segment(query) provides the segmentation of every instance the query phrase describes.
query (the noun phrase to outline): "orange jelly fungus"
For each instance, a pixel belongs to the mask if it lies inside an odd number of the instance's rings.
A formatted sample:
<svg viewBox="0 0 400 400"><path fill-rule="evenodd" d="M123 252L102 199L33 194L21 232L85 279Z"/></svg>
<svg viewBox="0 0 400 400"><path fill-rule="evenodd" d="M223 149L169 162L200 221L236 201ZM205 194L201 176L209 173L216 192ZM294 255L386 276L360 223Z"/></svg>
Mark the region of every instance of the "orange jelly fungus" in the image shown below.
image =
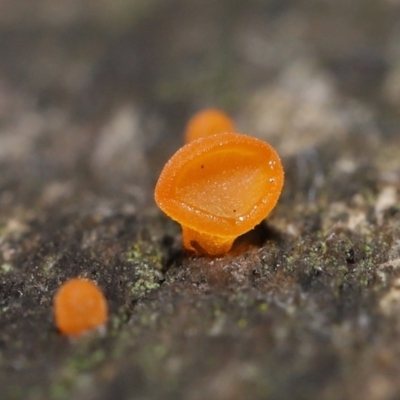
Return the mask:
<svg viewBox="0 0 400 400"><path fill-rule="evenodd" d="M108 311L106 300L101 290L92 282L88 280L79 278L73 278L61 285L56 294L54 300L54 313L56 324L61 333L73 336L77 336L84 332L101 326L106 323Z"/></svg>
<svg viewBox="0 0 400 400"><path fill-rule="evenodd" d="M182 224L184 247L198 254L217 255L226 254L231 248L236 237L250 230L267 216L277 203L283 186L284 174L280 159L275 150L267 143L255 138L235 133L222 133L217 135L209 136L195 140L178 150L167 163L161 173L155 189L155 201L168 216Z"/></svg>
<svg viewBox="0 0 400 400"><path fill-rule="evenodd" d="M190 142L199 138L207 136L225 132L234 132L235 128L233 120L225 113L217 109L206 109L199 112L192 116L188 122L185 131L185 143L190 143Z"/></svg>

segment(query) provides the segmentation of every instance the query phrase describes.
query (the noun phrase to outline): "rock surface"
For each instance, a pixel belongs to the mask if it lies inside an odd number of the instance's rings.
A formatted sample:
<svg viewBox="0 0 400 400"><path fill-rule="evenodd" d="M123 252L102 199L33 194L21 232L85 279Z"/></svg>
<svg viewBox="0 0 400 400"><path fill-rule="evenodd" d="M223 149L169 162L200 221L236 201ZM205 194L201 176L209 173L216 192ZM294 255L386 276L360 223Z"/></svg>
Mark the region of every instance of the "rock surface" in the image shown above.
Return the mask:
<svg viewBox="0 0 400 400"><path fill-rule="evenodd" d="M0 399L217 399L342 399L393 400L400 397L400 90L399 3L395 1L258 1L234 2L226 0L116 1L22 0L0 4L0 314ZM285 190L276 209L262 225L239 239L230 255L214 259L190 257L181 250L180 227L163 215L153 203L153 188L163 164L182 144L182 130L189 115L205 106L222 107L236 119L241 131L270 141L282 156L286 174ZM111 312L105 332L95 332L74 341L60 335L55 328L52 313L53 294L62 282L75 275L95 280L105 293Z"/></svg>

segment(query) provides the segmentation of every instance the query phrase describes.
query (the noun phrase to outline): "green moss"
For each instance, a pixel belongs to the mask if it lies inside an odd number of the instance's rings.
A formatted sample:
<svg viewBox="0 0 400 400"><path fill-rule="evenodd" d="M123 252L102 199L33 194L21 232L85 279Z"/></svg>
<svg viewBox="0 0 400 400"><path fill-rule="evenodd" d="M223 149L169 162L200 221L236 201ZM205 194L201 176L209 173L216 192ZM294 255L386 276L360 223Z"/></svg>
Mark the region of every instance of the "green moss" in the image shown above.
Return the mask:
<svg viewBox="0 0 400 400"><path fill-rule="evenodd" d="M141 236L132 244L130 249L126 252L125 257L127 262L133 263L137 263L140 261L146 262L150 264L155 268L161 270L163 265L163 256L160 250L160 246L156 246L156 240L151 234L147 234L151 237L143 237Z"/></svg>
<svg viewBox="0 0 400 400"><path fill-rule="evenodd" d="M0 223L0 237L5 236L7 229L7 224L5 223Z"/></svg>
<svg viewBox="0 0 400 400"><path fill-rule="evenodd" d="M51 399L56 400L60 400L68 398L69 392L70 394L71 387L73 383L74 377L69 377L71 378L67 379L66 378L61 381L52 384L50 388L49 392Z"/></svg>
<svg viewBox="0 0 400 400"><path fill-rule="evenodd" d="M2 264L0 268L2 268L0 269L6 273L10 272L13 268L11 264L9 263L5 263L3 264Z"/></svg>
<svg viewBox="0 0 400 400"><path fill-rule="evenodd" d="M155 312L154 313L150 312L145 312L147 313L143 313L140 318L140 321L143 326L151 327L155 326L156 323L159 318L159 314Z"/></svg>
<svg viewBox="0 0 400 400"><path fill-rule="evenodd" d="M63 367L59 372L58 378L55 379L49 390L51 399L58 400L68 398L73 390L78 386L87 372L95 369L101 365L107 358L107 354L105 350L101 348L93 349L91 348L96 340L96 336L89 335L88 337L80 338L78 340L77 347L73 353L65 362Z"/></svg>
<svg viewBox="0 0 400 400"><path fill-rule="evenodd" d="M51 273L58 273L52 269L56 264L59 259L59 256L55 254L51 254L44 258L42 265L42 270L44 273L44 274L48 275Z"/></svg>
<svg viewBox="0 0 400 400"><path fill-rule="evenodd" d="M131 248L127 251L125 256L128 263L133 270L134 274L133 281L128 283L129 291L134 299L138 299L140 298L150 291L158 288L163 279L162 269L163 267L163 256L158 246L157 247L151 242L140 239L132 244Z"/></svg>
<svg viewBox="0 0 400 400"><path fill-rule="evenodd" d="M79 353L68 361L66 363L67 368L78 373L82 372L86 370L92 369L99 364L105 360L106 356L105 350L98 349L93 352L89 353L85 351L81 354Z"/></svg>
<svg viewBox="0 0 400 400"><path fill-rule="evenodd" d="M247 320L242 318L243 319L241 319L237 322L237 326L241 329L245 329L248 325L248 321Z"/></svg>

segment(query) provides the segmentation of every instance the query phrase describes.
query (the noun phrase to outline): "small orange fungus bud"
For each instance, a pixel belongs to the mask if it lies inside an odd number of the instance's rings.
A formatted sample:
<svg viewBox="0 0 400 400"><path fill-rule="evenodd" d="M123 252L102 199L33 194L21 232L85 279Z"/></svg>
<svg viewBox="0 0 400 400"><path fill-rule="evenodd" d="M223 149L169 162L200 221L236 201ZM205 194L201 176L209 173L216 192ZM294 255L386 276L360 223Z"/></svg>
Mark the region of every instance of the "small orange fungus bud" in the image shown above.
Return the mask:
<svg viewBox="0 0 400 400"><path fill-rule="evenodd" d="M169 216L181 224L183 232L183 244L185 248L199 254L222 255L229 251L236 237L250 230L267 216L277 203L283 186L284 174L280 159L275 150L267 143L255 138L235 133L222 133L195 140L178 150L167 163L161 173L155 189L155 200L159 207Z"/></svg>
<svg viewBox="0 0 400 400"><path fill-rule="evenodd" d="M88 280L79 278L75 278L63 283L56 293L54 300L54 315L57 326L61 333L73 336L77 336L84 332L98 327L106 323L108 310L106 300L100 289L92 282Z"/></svg>
<svg viewBox="0 0 400 400"><path fill-rule="evenodd" d="M206 109L199 112L192 116L188 122L185 131L185 143L188 143L199 138L220 133L227 132L234 132L235 128L233 120L224 112L217 109Z"/></svg>

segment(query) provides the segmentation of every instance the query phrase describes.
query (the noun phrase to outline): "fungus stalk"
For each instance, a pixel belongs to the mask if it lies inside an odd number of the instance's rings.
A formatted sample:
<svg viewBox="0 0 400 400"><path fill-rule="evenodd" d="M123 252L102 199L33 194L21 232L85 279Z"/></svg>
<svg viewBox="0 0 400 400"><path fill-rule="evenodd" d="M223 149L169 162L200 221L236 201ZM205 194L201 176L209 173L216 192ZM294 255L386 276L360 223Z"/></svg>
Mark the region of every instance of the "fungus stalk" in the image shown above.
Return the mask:
<svg viewBox="0 0 400 400"><path fill-rule="evenodd" d="M231 250L233 243L236 238L235 236L228 236L228 237L212 235L202 232L197 231L189 228L185 226L182 226L183 245L185 249L191 250L197 254L206 254L212 256L216 256L223 255L227 253Z"/></svg>

